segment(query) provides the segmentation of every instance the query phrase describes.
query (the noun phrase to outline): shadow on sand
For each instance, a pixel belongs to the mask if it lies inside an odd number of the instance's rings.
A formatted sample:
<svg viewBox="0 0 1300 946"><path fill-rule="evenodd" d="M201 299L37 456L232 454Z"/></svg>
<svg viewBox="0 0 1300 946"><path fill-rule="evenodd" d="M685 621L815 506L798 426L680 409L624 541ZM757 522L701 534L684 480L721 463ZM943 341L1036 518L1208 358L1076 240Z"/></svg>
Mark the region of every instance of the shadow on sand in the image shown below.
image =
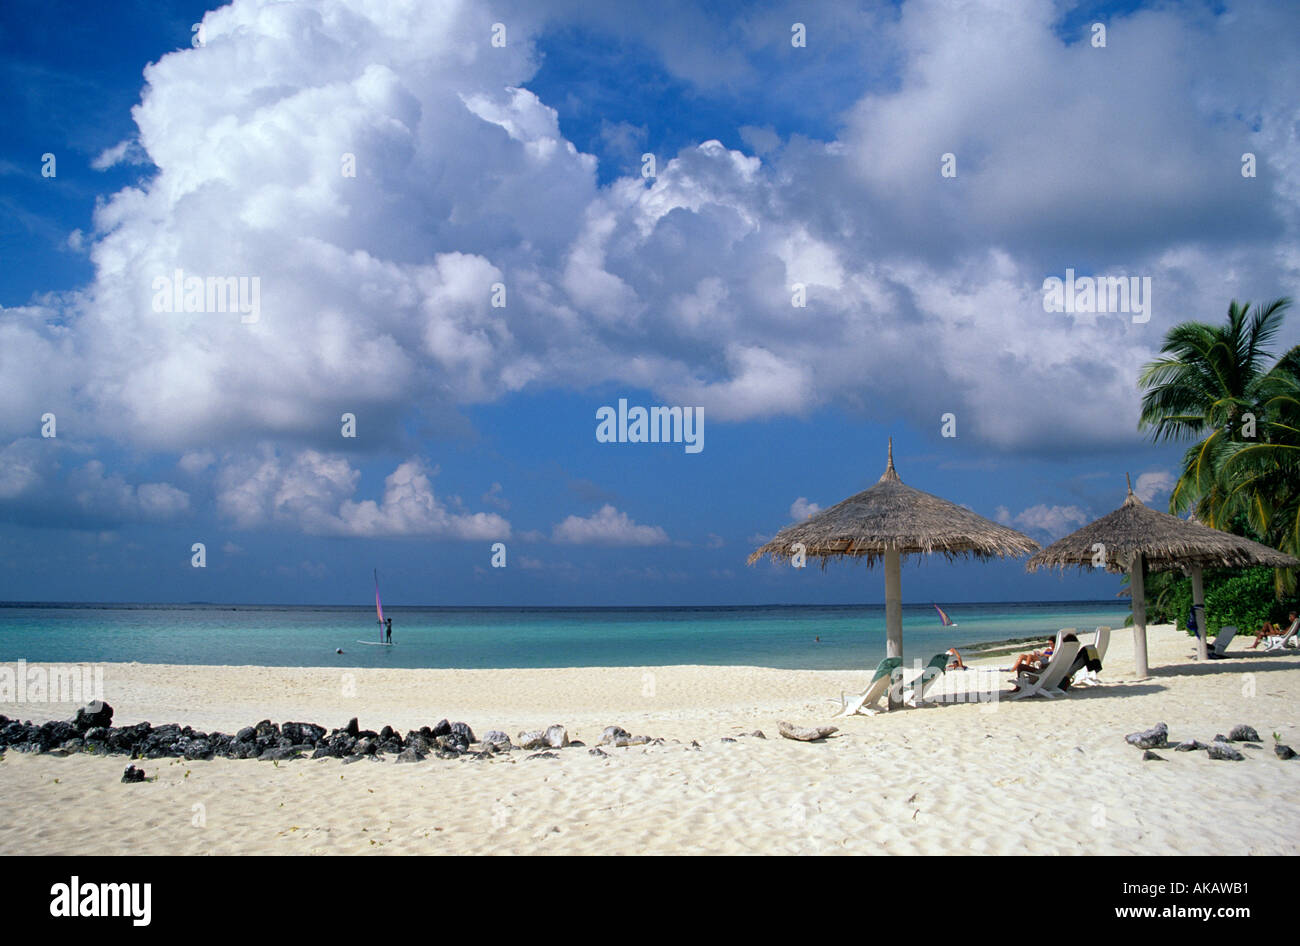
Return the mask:
<svg viewBox="0 0 1300 946"><path fill-rule="evenodd" d="M966 703L1009 703L1016 702L1031 703L1058 702L1062 700L1084 700L1154 694L1168 689L1166 685L1149 682L1118 682L1104 683L1100 685L1082 685L1070 687L1063 696L1051 697L1036 696L1015 700L1008 684L992 687L973 688L955 693L937 694L923 704L927 706ZM996 700L994 696L995 688L997 693Z"/></svg>
<svg viewBox="0 0 1300 946"><path fill-rule="evenodd" d="M1258 653L1230 653L1227 657L1214 660L1188 662L1149 668L1149 675L1153 677L1194 676L1239 672L1244 671L1254 673L1295 669L1300 663L1293 653L1289 658L1282 654L1267 654L1262 651Z"/></svg>

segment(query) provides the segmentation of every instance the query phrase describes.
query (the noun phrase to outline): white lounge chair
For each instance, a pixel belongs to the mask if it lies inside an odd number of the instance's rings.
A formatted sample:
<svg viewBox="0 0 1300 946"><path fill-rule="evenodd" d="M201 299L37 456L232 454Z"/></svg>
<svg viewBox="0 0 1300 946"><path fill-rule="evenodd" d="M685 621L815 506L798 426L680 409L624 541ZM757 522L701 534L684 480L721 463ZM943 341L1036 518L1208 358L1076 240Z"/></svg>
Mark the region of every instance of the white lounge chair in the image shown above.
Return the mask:
<svg viewBox="0 0 1300 946"><path fill-rule="evenodd" d="M1207 655L1209 659L1221 659L1225 657L1225 653L1228 645L1237 632L1236 626L1222 626L1213 643L1213 647Z"/></svg>
<svg viewBox="0 0 1300 946"><path fill-rule="evenodd" d="M1099 660L1104 660L1108 647L1112 629L1107 626L1101 626L1096 629L1096 634L1093 646L1096 649Z"/></svg>
<svg viewBox="0 0 1300 946"><path fill-rule="evenodd" d="M1060 686L1077 657L1081 644L1076 640L1062 641L1054 651L1046 667L1039 673L1021 670L1015 682L1019 689L1006 695L1009 699L1016 700L1039 695L1051 698L1065 694Z"/></svg>
<svg viewBox="0 0 1300 946"><path fill-rule="evenodd" d="M877 705L883 695L889 694L889 702L898 702L899 695L894 688L901 690L901 657L887 657L879 663L868 687L860 694L850 699L841 694L841 711L835 714L836 717L845 717L860 713L867 715L874 715L880 711Z"/></svg>
<svg viewBox="0 0 1300 946"><path fill-rule="evenodd" d="M1107 626L1099 626L1096 630L1094 640L1091 645L1096 652L1098 661L1103 661L1108 648L1112 629ZM1088 670L1086 667L1075 673L1074 684L1100 685L1099 672Z"/></svg>
<svg viewBox="0 0 1300 946"><path fill-rule="evenodd" d="M1076 628L1066 628L1058 631L1054 643L1053 652L1060 647L1063 639L1066 635L1077 634Z"/></svg>
<svg viewBox="0 0 1300 946"><path fill-rule="evenodd" d="M1300 618L1298 618L1283 635L1274 635L1265 639L1265 652L1281 651L1287 647L1296 647L1300 645L1297 640L1297 633L1300 628Z"/></svg>

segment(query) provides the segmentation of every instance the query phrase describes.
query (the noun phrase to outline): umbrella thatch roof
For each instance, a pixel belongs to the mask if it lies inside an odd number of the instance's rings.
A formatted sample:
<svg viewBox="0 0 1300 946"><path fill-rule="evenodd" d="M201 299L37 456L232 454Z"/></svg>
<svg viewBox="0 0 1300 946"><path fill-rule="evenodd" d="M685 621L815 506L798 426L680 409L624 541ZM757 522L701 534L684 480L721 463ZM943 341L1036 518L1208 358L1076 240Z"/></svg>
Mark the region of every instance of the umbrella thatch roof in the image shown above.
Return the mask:
<svg viewBox="0 0 1300 946"><path fill-rule="evenodd" d="M1061 539L1031 558L1026 564L1027 570L1092 566L1097 545L1104 547L1107 571L1126 572L1135 553L1143 553L1149 570L1160 571L1183 567L1237 568L1258 565L1285 568L1300 565L1300 560L1251 540L1149 508L1136 497L1131 489L1120 508Z"/></svg>
<svg viewBox="0 0 1300 946"><path fill-rule="evenodd" d="M1036 551L1040 546L1025 535L984 518L967 509L904 484L894 469L891 444L887 468L876 485L783 530L749 556L750 565L765 555L784 562L794 557L794 544L802 543L806 557L820 557L823 569L830 559L847 557L865 561L870 567L888 551L895 550L903 554L938 553L948 557L1016 557Z"/></svg>

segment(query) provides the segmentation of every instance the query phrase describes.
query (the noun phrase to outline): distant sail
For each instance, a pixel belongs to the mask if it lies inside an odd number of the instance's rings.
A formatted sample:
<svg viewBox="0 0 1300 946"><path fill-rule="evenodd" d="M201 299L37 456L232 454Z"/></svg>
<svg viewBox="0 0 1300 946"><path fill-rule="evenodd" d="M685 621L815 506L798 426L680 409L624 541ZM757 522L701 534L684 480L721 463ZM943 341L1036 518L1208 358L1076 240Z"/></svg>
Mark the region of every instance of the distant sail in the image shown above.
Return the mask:
<svg viewBox="0 0 1300 946"><path fill-rule="evenodd" d="M940 617L942 626L946 627L957 626L942 609L936 604L934 606Z"/></svg>
<svg viewBox="0 0 1300 946"><path fill-rule="evenodd" d="M374 573L375 589L375 598L378 620L380 626L379 631L379 638L381 643L384 642L384 619L379 589L376 569Z"/></svg>

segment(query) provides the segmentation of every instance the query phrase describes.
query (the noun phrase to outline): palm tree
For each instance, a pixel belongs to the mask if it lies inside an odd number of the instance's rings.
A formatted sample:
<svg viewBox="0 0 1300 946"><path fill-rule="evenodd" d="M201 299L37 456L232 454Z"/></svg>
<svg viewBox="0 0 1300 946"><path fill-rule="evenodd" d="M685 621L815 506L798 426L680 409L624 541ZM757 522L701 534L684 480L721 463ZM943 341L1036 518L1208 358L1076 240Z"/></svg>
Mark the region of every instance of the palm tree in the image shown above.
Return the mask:
<svg viewBox="0 0 1300 946"><path fill-rule="evenodd" d="M1300 386L1300 345L1270 366L1273 357L1268 348L1280 328L1290 300L1284 297L1261 306L1230 302L1226 325L1186 322L1169 330L1159 359L1145 366L1138 381L1145 388L1138 428L1148 430L1155 441L1200 438L1185 453L1182 472L1170 498L1170 511L1177 514L1191 509L1206 525L1247 534L1294 554L1300 544ZM1292 578L1279 574L1279 589Z"/></svg>
<svg viewBox="0 0 1300 946"><path fill-rule="evenodd" d="M1228 515L1243 516L1249 528L1268 544L1293 555L1300 551L1300 345L1287 353L1259 384L1263 410L1257 440L1236 442L1226 451L1222 461L1222 480L1226 489L1222 508ZM1294 589L1294 573L1278 573L1278 591Z"/></svg>

